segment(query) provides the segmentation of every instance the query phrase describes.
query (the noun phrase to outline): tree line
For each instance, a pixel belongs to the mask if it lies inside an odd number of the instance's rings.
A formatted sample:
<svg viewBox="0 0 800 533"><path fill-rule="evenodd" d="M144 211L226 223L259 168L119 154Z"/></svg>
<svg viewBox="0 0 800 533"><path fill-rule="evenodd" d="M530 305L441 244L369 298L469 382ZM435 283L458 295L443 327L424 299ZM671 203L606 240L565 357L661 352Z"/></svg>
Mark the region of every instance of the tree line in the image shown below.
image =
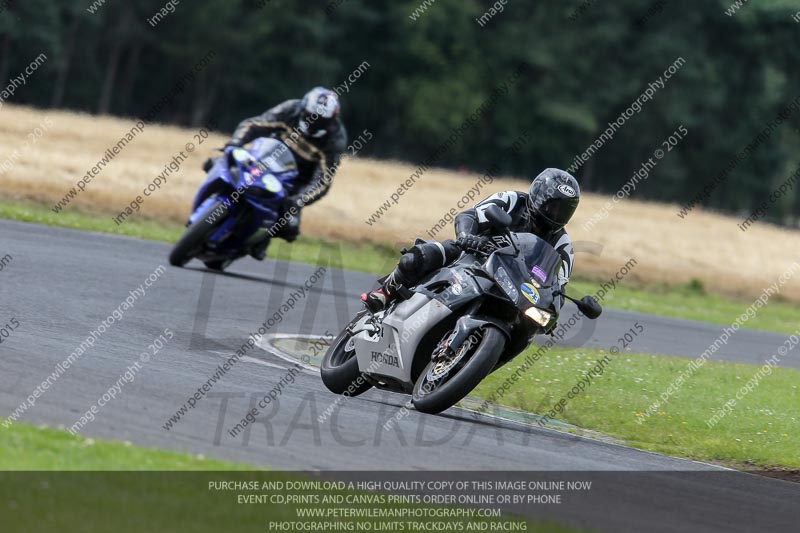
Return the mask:
<svg viewBox="0 0 800 533"><path fill-rule="evenodd" d="M360 154L419 163L435 157L437 166L478 171L499 166L499 172L527 178L547 166L572 167L585 190L613 194L651 159L657 163L645 179L639 179L634 197L684 204L697 196L761 130L800 95L799 7L789 0L760 0L730 12L731 0L690 1L686 0L507 1L490 19L477 23L493 4L474 0L438 0L419 13L420 0L172 0L4 0L0 5L0 81L13 78L42 52L49 60L9 102L140 118L192 72L180 95L158 110L157 121L194 127L212 122L230 132L240 120L318 85L340 86L344 121L352 133L367 129L375 135ZM762 205L797 166L800 119L793 112L702 203L715 209L746 215ZM791 224L800 213L797 191L792 190L771 204L766 219ZM685 61L648 99L640 97L680 57ZM531 139L507 158L508 149L523 134ZM667 141L680 126L689 132L676 144ZM614 135L597 143L615 121ZM458 131L458 141L436 153ZM491 110L475 114L489 100ZM662 158L652 158L658 149L666 150ZM212 58L196 68L212 51Z"/></svg>

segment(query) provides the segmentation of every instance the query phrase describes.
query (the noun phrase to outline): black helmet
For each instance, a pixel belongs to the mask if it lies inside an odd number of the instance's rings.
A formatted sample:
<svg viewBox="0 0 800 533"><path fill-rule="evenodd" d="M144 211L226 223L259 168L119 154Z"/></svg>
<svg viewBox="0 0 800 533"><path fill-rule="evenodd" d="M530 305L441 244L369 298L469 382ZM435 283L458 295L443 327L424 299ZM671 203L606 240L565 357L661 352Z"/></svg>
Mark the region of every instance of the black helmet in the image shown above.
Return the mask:
<svg viewBox="0 0 800 533"><path fill-rule="evenodd" d="M339 99L335 92L323 87L315 87L304 96L301 102L300 129L301 133L308 137L318 137L324 135L331 124L335 121L339 114L340 110Z"/></svg>
<svg viewBox="0 0 800 533"><path fill-rule="evenodd" d="M580 191L577 181L572 175L565 171L553 168L549 168L540 173L533 181L529 189L528 204L529 215L534 228L546 232L554 232L563 228L573 215L579 203Z"/></svg>

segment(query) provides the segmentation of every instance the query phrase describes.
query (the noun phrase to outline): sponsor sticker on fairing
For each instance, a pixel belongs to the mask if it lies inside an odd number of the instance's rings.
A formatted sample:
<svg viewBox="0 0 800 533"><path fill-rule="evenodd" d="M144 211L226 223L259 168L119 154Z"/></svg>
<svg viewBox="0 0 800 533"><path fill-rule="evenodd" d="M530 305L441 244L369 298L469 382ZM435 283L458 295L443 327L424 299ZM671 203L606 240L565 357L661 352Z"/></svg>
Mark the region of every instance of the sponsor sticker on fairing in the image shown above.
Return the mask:
<svg viewBox="0 0 800 533"><path fill-rule="evenodd" d="M547 277L546 274L540 266L537 265L532 267L531 272L532 275L541 282L543 283L545 282Z"/></svg>
<svg viewBox="0 0 800 533"><path fill-rule="evenodd" d="M540 295L537 289L532 285L527 283L523 283L520 287L522 293L531 303L535 305L540 302Z"/></svg>

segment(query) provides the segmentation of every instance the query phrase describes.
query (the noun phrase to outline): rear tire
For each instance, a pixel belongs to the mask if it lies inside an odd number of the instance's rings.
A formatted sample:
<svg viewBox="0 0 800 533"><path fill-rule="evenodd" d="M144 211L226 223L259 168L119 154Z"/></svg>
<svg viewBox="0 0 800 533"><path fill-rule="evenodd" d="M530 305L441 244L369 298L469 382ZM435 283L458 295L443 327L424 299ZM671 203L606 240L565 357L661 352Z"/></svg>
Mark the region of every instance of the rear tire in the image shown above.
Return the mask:
<svg viewBox="0 0 800 533"><path fill-rule="evenodd" d="M354 351L347 351L346 346L351 338L346 327L334 341L324 356L320 369L322 380L328 390L336 394L354 397L364 393L372 387L361 372ZM359 312L350 324L354 323L362 318L364 312Z"/></svg>
<svg viewBox="0 0 800 533"><path fill-rule="evenodd" d="M458 364L445 375L437 380L430 380L430 373L435 365L433 361L428 364L417 379L412 394L412 402L416 409L421 412L431 414L437 414L451 407L469 394L495 367L505 347L506 342L504 334L496 327L489 325L484 327L483 335L478 345L469 349L471 353L464 354L466 361L459 368ZM455 375L450 375L455 369Z"/></svg>
<svg viewBox="0 0 800 533"><path fill-rule="evenodd" d="M220 225L227 219L228 213L228 207L224 205L221 201L216 201L210 205L196 221L188 227L186 231L174 246L169 257L169 261L172 266L182 267L198 254L207 240ZM208 215L218 209L218 215L212 222L207 219Z"/></svg>

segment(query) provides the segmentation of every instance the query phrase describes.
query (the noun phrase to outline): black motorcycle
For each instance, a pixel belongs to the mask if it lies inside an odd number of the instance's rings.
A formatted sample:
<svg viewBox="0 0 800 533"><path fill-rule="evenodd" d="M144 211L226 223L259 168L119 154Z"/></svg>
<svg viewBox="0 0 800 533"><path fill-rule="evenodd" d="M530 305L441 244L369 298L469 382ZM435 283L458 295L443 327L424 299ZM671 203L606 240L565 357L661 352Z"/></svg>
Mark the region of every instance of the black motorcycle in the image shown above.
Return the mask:
<svg viewBox="0 0 800 533"><path fill-rule="evenodd" d="M511 217L497 206L491 206L484 213L497 234L493 237L495 249L490 253L467 249L456 262L433 273L411 289L411 297L395 303L379 313L360 312L331 345L321 364L321 377L327 388L334 393L355 396L373 387L412 395L413 406L423 413L438 413L452 406L469 394L488 374L510 361L525 349L533 336L550 331L557 323L561 297L574 301L586 318L595 319L603 312L601 306L589 296L576 300L561 292L557 277L563 260L550 244L533 234L509 232Z"/></svg>

